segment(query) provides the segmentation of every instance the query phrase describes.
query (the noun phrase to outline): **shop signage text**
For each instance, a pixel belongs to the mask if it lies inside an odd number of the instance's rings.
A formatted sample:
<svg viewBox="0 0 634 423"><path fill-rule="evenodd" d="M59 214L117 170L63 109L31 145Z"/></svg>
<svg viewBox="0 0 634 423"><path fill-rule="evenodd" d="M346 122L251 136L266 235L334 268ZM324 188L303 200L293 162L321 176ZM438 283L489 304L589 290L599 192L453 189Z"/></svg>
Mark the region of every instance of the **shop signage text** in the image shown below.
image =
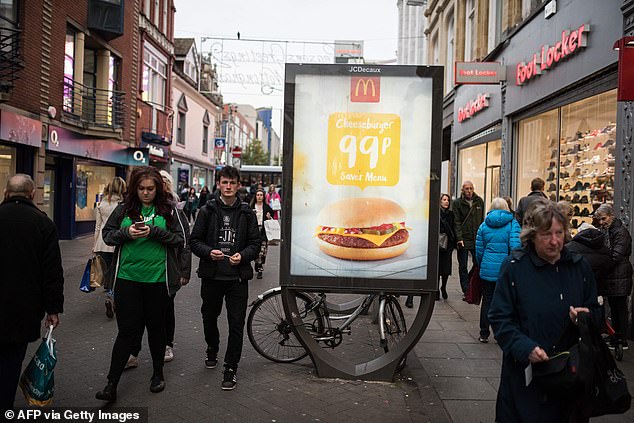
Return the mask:
<svg viewBox="0 0 634 423"><path fill-rule="evenodd" d="M489 107L489 102L490 94L479 94L476 99L468 101L465 107L458 108L458 122L461 123L466 120L474 116L474 115L488 107Z"/></svg>
<svg viewBox="0 0 634 423"><path fill-rule="evenodd" d="M505 67L500 62L455 62L455 71L454 76L455 80L455 84L496 84L506 79Z"/></svg>
<svg viewBox="0 0 634 423"><path fill-rule="evenodd" d="M516 84L520 86L526 83L532 78L551 68L564 59L578 51L581 48L587 46L587 34L590 30L590 24L582 24L579 28L571 32L567 30L562 32L561 40L556 42L554 46L543 45L539 51L535 53L529 63L521 62L516 65Z"/></svg>

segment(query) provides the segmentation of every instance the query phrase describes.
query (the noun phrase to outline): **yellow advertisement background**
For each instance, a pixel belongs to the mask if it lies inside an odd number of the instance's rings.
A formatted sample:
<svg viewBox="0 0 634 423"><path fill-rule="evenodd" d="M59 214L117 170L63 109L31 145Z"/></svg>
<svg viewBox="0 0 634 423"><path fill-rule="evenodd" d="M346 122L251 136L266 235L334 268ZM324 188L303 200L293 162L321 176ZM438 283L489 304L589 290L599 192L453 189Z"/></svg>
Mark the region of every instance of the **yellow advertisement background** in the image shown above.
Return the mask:
<svg viewBox="0 0 634 423"><path fill-rule="evenodd" d="M395 114L369 113L355 113L337 112L329 115L328 124L328 145L326 174L328 182L334 185L346 185L357 186L363 189L369 186L394 186L399 182L400 174L400 150L401 118Z"/></svg>

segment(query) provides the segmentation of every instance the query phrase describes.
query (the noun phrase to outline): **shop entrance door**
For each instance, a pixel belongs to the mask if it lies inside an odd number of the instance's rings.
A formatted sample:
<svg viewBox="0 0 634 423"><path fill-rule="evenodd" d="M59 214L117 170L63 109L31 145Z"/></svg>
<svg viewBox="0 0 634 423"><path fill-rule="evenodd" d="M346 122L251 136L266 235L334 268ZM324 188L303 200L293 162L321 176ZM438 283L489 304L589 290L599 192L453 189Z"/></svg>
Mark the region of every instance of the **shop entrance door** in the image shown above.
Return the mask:
<svg viewBox="0 0 634 423"><path fill-rule="evenodd" d="M483 198L485 204L485 208L488 212L492 198L498 197L500 192L501 143L501 140L494 140L488 142L460 149L459 154L458 185L456 189L458 197L464 181L471 181L474 185L476 193Z"/></svg>

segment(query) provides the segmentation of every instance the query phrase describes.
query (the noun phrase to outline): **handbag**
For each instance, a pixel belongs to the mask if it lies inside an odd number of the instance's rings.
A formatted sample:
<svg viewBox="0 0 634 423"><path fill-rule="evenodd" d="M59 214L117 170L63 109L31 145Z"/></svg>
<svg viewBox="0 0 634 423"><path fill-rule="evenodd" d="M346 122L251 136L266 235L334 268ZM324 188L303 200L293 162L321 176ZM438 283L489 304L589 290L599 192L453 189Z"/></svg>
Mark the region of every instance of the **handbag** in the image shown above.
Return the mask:
<svg viewBox="0 0 634 423"><path fill-rule="evenodd" d="M589 393L593 384L594 372L592 363L591 340L588 323L591 319L590 314L581 312L577 316L578 325L569 322L556 345L561 345L563 341L573 339L578 341L574 343L567 349L556 354L551 354L549 360L532 364L533 379L539 390L553 398L566 399L578 399Z"/></svg>
<svg viewBox="0 0 634 423"><path fill-rule="evenodd" d="M90 287L91 271L91 267L92 259L89 259L86 264L81 281L80 280L80 285L79 289L83 292L88 293L92 292L94 289Z"/></svg>
<svg viewBox="0 0 634 423"><path fill-rule="evenodd" d="M586 327L591 336L591 343L594 368L594 379L590 395L583 402L585 409L584 415L588 417L595 417L610 414L622 414L629 410L631 406L631 395L628 390L627 382L625 376L622 371L618 368L615 360L607 346L603 340L598 329L592 319L579 319L580 328Z"/></svg>
<svg viewBox="0 0 634 423"><path fill-rule="evenodd" d="M43 407L51 404L53 400L54 388L54 368L56 364L57 358L55 347L55 341L52 337L53 326L51 325L46 336L43 340L36 352L21 376L19 384L28 405Z"/></svg>
<svg viewBox="0 0 634 423"><path fill-rule="evenodd" d="M266 235L268 240L281 240L281 230L280 225L278 220L273 219L269 219L264 221L263 223Z"/></svg>
<svg viewBox="0 0 634 423"><path fill-rule="evenodd" d="M281 208L281 203L280 199L276 198L272 198L270 202L270 206L273 211L281 211L282 207Z"/></svg>
<svg viewBox="0 0 634 423"><path fill-rule="evenodd" d="M448 235L445 233L440 232L438 238L438 243L440 250L445 251L447 251L448 247Z"/></svg>
<svg viewBox="0 0 634 423"><path fill-rule="evenodd" d="M96 288L104 286L105 277L107 269L106 263L102 257L98 255L94 255L91 259L90 272L90 288L94 290Z"/></svg>
<svg viewBox="0 0 634 423"><path fill-rule="evenodd" d="M482 280L480 279L479 272L480 268L475 262L472 268L469 273L469 284L467 292L465 296L465 301L470 304L479 305L481 301L482 295Z"/></svg>

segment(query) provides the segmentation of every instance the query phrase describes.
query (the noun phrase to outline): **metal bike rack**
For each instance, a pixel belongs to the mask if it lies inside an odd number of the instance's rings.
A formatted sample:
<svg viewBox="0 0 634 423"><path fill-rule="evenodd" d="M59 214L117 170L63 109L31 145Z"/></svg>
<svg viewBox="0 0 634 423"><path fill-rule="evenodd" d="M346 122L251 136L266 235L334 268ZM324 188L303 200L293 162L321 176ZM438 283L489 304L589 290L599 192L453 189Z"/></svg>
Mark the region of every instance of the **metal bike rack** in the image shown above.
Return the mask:
<svg viewBox="0 0 634 423"><path fill-rule="evenodd" d="M338 378L352 380L393 381L398 366L402 359L418 342L428 325L433 312L435 291L423 293L415 318L406 335L398 343L394 349L377 358L367 362L356 364L349 363L330 353L314 340L302 323L294 296L294 292L303 291L282 286L282 298L285 311L291 318L297 336L304 347L308 351L318 376L326 378Z"/></svg>

